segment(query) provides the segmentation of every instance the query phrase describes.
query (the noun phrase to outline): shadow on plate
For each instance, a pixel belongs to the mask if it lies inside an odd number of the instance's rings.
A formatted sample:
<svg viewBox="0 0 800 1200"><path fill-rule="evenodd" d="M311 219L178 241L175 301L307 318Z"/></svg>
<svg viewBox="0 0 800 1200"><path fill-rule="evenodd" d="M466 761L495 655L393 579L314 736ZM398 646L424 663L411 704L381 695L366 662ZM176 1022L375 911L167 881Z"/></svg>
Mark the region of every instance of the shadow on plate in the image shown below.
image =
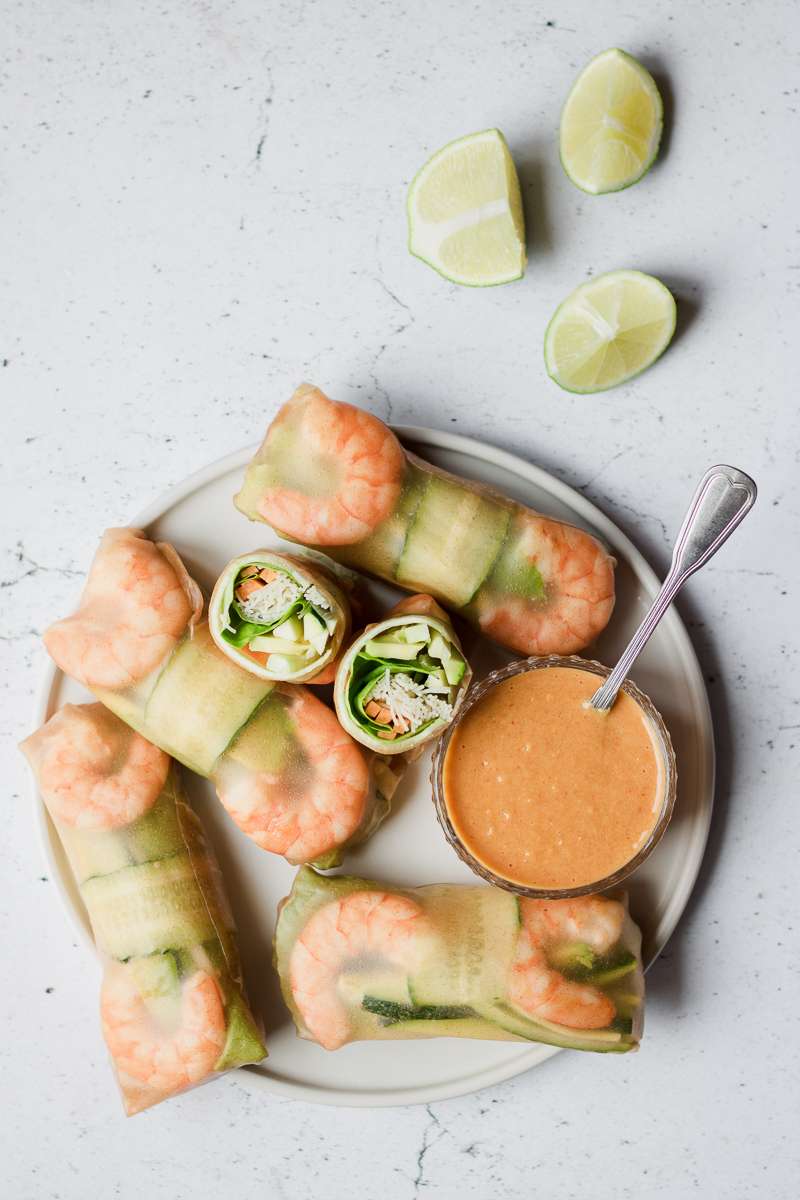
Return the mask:
<svg viewBox="0 0 800 1200"><path fill-rule="evenodd" d="M707 845L696 884L681 920L691 919L696 908L702 901L722 853L728 822L733 782L736 772L736 743L731 724L726 684L713 636L706 622L702 620L690 595L685 594L677 601L677 607L688 630L703 673L711 709L715 740L716 760L716 774L713 816Z"/></svg>

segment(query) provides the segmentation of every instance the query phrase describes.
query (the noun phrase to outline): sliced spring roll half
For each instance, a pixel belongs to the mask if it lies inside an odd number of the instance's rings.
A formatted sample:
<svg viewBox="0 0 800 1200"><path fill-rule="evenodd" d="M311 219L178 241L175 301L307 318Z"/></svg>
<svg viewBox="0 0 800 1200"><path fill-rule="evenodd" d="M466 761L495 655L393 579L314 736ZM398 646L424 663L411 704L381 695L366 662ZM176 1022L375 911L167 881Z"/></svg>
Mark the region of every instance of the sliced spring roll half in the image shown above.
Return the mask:
<svg viewBox="0 0 800 1200"><path fill-rule="evenodd" d="M440 734L453 718L469 686L472 674L450 619L431 596L417 594L399 602L383 620L368 627L348 648L337 670L334 697L337 713L344 728L363 745L386 754L396 754L419 747Z"/></svg>
<svg viewBox="0 0 800 1200"><path fill-rule="evenodd" d="M473 481L454 476L405 451L392 430L372 414L331 399L312 385L302 385L278 412L247 470L235 503L250 520L264 521L289 540L316 548L342 564L373 574L411 592L426 592L504 646L525 655L572 654L584 648L604 630L614 608L614 561L597 539L584 530L540 514Z"/></svg>
<svg viewBox="0 0 800 1200"><path fill-rule="evenodd" d="M101 1015L103 1032L127 1111L131 1115L233 1067L260 1061L267 1052L245 996L233 922L218 865L198 819L184 799L177 770L167 756L98 703L64 707L21 745L32 767L43 800L62 843L88 913L103 968Z"/></svg>
<svg viewBox="0 0 800 1200"><path fill-rule="evenodd" d="M642 1033L644 989L640 932L628 913L626 897L589 896L571 900L540 901L521 898L500 889L446 884L403 889L349 876L325 877L302 867L287 898L280 905L275 937L275 958L284 998L300 1035L332 1051L351 1041L445 1036L539 1042L566 1048L622 1053L637 1048Z"/></svg>
<svg viewBox="0 0 800 1200"><path fill-rule="evenodd" d="M343 731L331 709L304 687L260 678L240 668L217 647L196 603L199 593L173 548L151 542L140 530L112 530L103 537L76 613L52 626L44 635L45 645L59 667L88 687L103 704L147 739L195 772L212 780L222 803L241 830L263 849L285 856L292 863L337 864L345 847L366 839L386 815L406 762L368 754Z"/></svg>
<svg viewBox="0 0 800 1200"><path fill-rule="evenodd" d="M258 550L233 559L224 569L214 589L209 606L209 626L216 645L238 665L263 679L318 684L331 683L335 676L335 661L350 627L350 606L345 594L331 576L308 558L282 555L270 550Z"/></svg>

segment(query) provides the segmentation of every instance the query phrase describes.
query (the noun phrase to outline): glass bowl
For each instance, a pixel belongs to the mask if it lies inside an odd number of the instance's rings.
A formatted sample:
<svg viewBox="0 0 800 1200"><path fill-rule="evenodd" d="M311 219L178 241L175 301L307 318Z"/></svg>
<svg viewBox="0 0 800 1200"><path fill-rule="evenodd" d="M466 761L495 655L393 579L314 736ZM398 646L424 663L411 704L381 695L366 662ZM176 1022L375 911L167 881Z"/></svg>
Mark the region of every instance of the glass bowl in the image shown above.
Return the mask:
<svg viewBox="0 0 800 1200"><path fill-rule="evenodd" d="M617 886L646 860L662 836L671 818L676 797L677 769L674 751L669 733L660 714L651 701L632 681L626 680L621 689L638 704L648 722L661 755L664 772L662 809L648 839L632 858L612 874L592 882L569 888L543 889L520 884L497 875L470 852L458 836L450 819L444 796L443 771L448 748L454 733L467 714L489 691L508 678L534 670L540 670L558 666L583 670L604 680L612 670L598 662L574 656L552 656L515 661L492 672L466 696L454 720L437 743L434 752L431 777L436 814L448 842L471 870L490 884L527 897L543 899L568 898L606 890Z"/></svg>

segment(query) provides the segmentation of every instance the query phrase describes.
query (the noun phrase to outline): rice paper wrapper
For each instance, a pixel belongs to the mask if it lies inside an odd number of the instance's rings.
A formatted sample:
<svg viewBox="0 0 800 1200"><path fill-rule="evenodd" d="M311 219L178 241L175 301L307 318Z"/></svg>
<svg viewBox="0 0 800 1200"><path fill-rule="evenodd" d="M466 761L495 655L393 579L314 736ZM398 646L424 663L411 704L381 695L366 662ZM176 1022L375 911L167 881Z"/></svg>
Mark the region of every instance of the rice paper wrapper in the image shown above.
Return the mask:
<svg viewBox="0 0 800 1200"><path fill-rule="evenodd" d="M153 544L140 531L118 530L103 538L76 614L54 625L45 635L45 645L62 670L83 682L108 709L151 742L196 773L212 780L222 803L243 832L265 850L286 856L289 861L335 865L346 847L368 838L386 815L405 763L402 756L389 763L365 752L341 729L333 711L305 687L260 678L234 664L215 644L207 623L199 618L193 584L173 548ZM193 603L185 598L188 579Z"/></svg>
<svg viewBox="0 0 800 1200"><path fill-rule="evenodd" d="M219 867L198 818L185 801L177 768L167 757L98 704L65 707L22 744L85 905L102 966L101 1025L128 1116L236 1067L260 1061L266 1054L262 1032L251 1011L245 994L234 925Z"/></svg>
<svg viewBox="0 0 800 1200"><path fill-rule="evenodd" d="M336 711L342 726L359 742L373 751L387 755L418 754L425 745L440 736L454 718L470 686L472 672L450 617L430 595L418 594L406 598L394 606L384 619L368 626L355 637L343 655L337 671L334 693ZM363 703L358 705L367 680L380 672L380 659L374 660L374 669L369 672L370 662L360 657L368 644L377 639L387 639L405 627L412 629L428 628L432 636L437 636L464 664L463 675L443 697L449 710L437 715L434 711L419 732L403 732L391 737L363 712ZM408 699L407 710L411 711L420 700L412 694ZM406 664L409 671L413 671L413 660Z"/></svg>
<svg viewBox="0 0 800 1200"><path fill-rule="evenodd" d="M349 634L351 623L350 602L342 583L314 557L298 555L285 555L266 548L233 558L223 570L214 588L209 605L209 629L218 648L237 665L262 679L320 685L332 683L336 673L337 660ZM279 647L272 653L250 649L241 637L257 638L260 631L254 624L242 621L235 609L235 584L240 571L252 564L262 569L279 571L302 591L303 599L310 595L324 616L330 620L326 633L327 641L322 652L304 662L297 660L290 647ZM232 610L237 627L230 629ZM231 635L237 639L238 645L231 640Z"/></svg>
<svg viewBox="0 0 800 1200"><path fill-rule="evenodd" d="M427 592L497 642L524 655L573 654L589 645L605 628L614 606L614 561L597 539L586 531L538 513L492 489L449 473L406 452L390 428L369 412L328 398L320 389L304 383L280 409L249 466L235 503L248 518L268 523L284 537L326 552L332 559L414 592Z"/></svg>
<svg viewBox="0 0 800 1200"><path fill-rule="evenodd" d="M275 937L275 959L284 998L300 1035L332 1050L351 1041L445 1036L538 1042L565 1048L620 1053L637 1048L643 1031L644 984L640 931L629 915L626 895L586 897L562 901L528 900L497 888L445 884L403 889L349 876L324 877L302 867L287 898L281 903Z"/></svg>

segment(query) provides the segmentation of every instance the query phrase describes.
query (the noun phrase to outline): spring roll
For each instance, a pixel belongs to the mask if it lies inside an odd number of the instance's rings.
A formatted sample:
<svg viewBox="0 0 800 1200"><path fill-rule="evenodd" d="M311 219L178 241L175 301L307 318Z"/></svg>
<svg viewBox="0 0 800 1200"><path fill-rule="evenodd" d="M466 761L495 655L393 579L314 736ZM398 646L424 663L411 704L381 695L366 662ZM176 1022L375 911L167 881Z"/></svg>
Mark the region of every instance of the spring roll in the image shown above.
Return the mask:
<svg viewBox="0 0 800 1200"><path fill-rule="evenodd" d="M264 849L284 856L292 863L315 861L320 867L338 864L345 847L367 838L386 815L405 762L368 755L342 730L332 711L305 688L258 677L239 668L215 646L207 622L200 620L203 598L172 547L152 542L138 529L107 530L99 546L77 612L47 629L43 642L61 670L85 685L111 711L161 749L197 773L211 779L224 806L243 832Z"/></svg>
<svg viewBox="0 0 800 1200"><path fill-rule="evenodd" d="M282 555L270 550L258 550L233 559L224 569L214 589L209 605L209 626L215 644L236 664L263 679L301 683L325 684L333 682L336 672L336 658L350 629L350 607L347 597L331 575L307 557Z"/></svg>
<svg viewBox="0 0 800 1200"><path fill-rule="evenodd" d="M496 888L450 885L398 888L347 876L327 878L302 867L287 898L281 903L275 937L275 958L284 998L300 1035L332 1051L351 1041L445 1036L538 1042L574 1049L621 1053L637 1047L642 1033L644 988L640 932L628 913L626 897L589 896L570 900L530 900Z"/></svg>
<svg viewBox="0 0 800 1200"><path fill-rule="evenodd" d="M385 619L366 628L352 643L343 656L337 672L334 695L337 714L343 727L358 741L373 750L393 755L417 748L439 735L453 718L469 686L471 672L450 619L433 598L424 594L407 597L392 609Z"/></svg>
<svg viewBox="0 0 800 1200"><path fill-rule="evenodd" d="M405 451L392 431L374 416L351 405L331 400L315 387L303 384L279 411L247 470L235 503L248 518L268 523L285 538L320 549L341 563L372 574L408 590L428 593L497 642L524 655L571 654L584 648L604 630L614 606L614 561L596 539L579 528L541 515L482 486L440 470Z"/></svg>
<svg viewBox="0 0 800 1200"><path fill-rule="evenodd" d="M196 814L185 803L177 770L166 754L133 731L99 703L64 707L22 745L81 892L103 967L101 998L102 1028L128 1116L230 1069L261 1060L267 1052L245 996L233 922L218 866Z"/></svg>

